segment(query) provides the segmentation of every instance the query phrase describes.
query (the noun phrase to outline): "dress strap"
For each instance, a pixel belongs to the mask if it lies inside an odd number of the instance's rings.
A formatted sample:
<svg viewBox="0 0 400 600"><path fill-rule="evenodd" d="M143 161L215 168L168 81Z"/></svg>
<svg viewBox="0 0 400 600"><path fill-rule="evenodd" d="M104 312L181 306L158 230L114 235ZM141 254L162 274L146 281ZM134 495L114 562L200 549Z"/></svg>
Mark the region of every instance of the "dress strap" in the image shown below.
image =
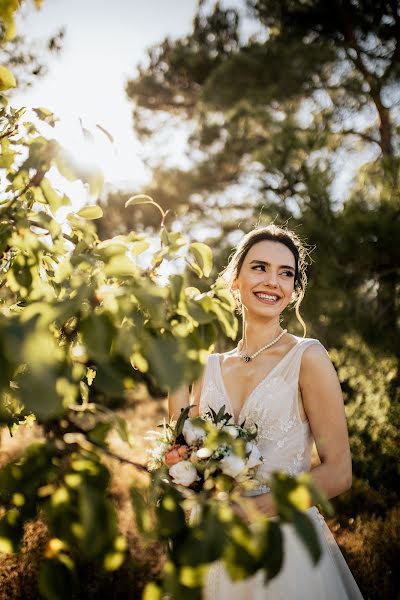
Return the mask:
<svg viewBox="0 0 400 600"><path fill-rule="evenodd" d="M289 360L284 363L281 374L284 379L288 382L298 381L299 377L301 362L303 354L306 348L313 345L319 345L325 349L319 340L312 338L306 338L301 340L291 354Z"/></svg>

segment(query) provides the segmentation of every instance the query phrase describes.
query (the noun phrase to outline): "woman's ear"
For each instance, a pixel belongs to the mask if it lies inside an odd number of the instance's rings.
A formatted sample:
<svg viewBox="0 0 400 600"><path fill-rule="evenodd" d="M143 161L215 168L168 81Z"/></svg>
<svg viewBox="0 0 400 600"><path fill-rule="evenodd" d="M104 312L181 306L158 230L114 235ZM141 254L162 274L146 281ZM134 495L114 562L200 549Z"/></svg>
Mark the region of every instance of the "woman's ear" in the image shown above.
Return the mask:
<svg viewBox="0 0 400 600"><path fill-rule="evenodd" d="M236 291L238 288L237 279L234 279L232 282L231 286L230 287L231 291Z"/></svg>

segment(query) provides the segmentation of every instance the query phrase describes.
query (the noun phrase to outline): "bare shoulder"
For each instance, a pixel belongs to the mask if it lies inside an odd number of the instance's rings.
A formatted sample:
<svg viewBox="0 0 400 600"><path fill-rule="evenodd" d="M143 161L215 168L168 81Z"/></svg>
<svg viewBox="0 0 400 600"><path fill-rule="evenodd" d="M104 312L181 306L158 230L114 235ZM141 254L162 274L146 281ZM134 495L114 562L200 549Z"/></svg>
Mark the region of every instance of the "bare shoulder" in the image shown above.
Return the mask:
<svg viewBox="0 0 400 600"><path fill-rule="evenodd" d="M302 356L301 365L301 377L305 377L314 375L318 372L319 374L331 372L336 372L327 351L325 347L316 339L316 343L310 344L305 349Z"/></svg>

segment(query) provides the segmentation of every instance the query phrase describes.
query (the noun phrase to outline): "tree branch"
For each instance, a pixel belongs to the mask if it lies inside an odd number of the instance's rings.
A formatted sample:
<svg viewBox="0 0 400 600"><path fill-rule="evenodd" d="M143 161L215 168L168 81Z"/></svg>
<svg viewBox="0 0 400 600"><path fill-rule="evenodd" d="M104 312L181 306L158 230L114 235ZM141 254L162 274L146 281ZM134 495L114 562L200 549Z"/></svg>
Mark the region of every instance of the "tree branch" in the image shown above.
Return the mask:
<svg viewBox="0 0 400 600"><path fill-rule="evenodd" d="M347 43L355 52L355 58L348 54L349 58L358 69L370 87L370 94L378 113L380 121L379 129L381 138L379 144L383 153L393 157L392 128L390 118L389 109L383 105L380 95L381 88L381 84L366 67L361 55L362 52L355 35L350 11L347 0L335 0L342 19L344 36ZM346 5L347 11L345 10L344 5Z"/></svg>

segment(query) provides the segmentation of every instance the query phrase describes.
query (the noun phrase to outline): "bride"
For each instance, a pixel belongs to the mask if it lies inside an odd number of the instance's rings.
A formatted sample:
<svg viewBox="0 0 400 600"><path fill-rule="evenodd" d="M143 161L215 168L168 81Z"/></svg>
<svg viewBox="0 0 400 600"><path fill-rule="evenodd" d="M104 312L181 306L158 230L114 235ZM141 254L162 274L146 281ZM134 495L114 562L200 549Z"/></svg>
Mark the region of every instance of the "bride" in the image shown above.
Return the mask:
<svg viewBox="0 0 400 600"><path fill-rule="evenodd" d="M249 500L268 517L276 516L273 498L267 485L268 477L273 471L283 471L293 475L307 470L316 485L331 499L350 488L352 479L351 459L341 390L337 375L325 349L317 339L294 336L280 326L280 316L289 304L294 303L296 315L305 330L299 309L307 284L305 250L294 232L271 225L250 231L241 241L222 274L241 305L243 322L243 336L237 347L224 354L210 354L202 379L193 386L191 399L187 389L182 389L169 397L169 415L177 417L182 407L193 401L201 414L211 407L216 411L224 404L237 422L256 423L258 427L258 447L266 459L258 469L257 478L264 483L257 494ZM284 546L284 561L279 575L265 584L263 571L241 582L232 582L221 562L214 563L208 571L204 594L205 600L329 600L363 599L359 589L339 549L322 516L314 505L306 510L318 533L322 550L321 560L314 566L302 543L298 539L291 524L283 524ZM311 469L311 451L313 440L321 463Z"/></svg>

